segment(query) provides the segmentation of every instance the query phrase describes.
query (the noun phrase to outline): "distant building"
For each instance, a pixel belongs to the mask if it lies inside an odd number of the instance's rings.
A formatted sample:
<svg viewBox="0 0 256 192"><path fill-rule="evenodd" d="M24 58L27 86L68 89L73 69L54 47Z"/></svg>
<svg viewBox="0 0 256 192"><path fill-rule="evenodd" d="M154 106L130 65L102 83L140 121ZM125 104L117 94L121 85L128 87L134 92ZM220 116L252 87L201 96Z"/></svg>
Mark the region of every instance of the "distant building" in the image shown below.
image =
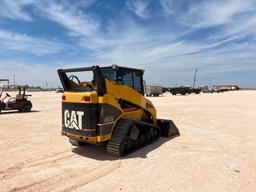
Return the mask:
<svg viewBox="0 0 256 192"><path fill-rule="evenodd" d="M4 82L6 83L0 83L1 84L6 84L7 81L7 85L9 85L9 79L0 79L0 82Z"/></svg>
<svg viewBox="0 0 256 192"><path fill-rule="evenodd" d="M238 85L232 84L226 84L222 85L214 85L212 86L220 91L226 91L239 90L240 89Z"/></svg>

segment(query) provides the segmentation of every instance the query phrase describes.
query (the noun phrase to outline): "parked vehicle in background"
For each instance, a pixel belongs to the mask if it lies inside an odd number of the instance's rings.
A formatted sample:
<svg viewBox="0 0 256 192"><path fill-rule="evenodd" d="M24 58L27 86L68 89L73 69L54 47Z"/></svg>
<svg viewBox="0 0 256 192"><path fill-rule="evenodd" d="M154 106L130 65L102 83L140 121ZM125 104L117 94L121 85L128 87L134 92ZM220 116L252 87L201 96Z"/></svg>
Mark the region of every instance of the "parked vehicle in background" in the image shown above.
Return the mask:
<svg viewBox="0 0 256 192"><path fill-rule="evenodd" d="M191 92L190 87L185 86L181 86L179 87L174 87L170 88L170 93L173 95L182 94L180 95L185 95L186 93L190 94Z"/></svg>
<svg viewBox="0 0 256 192"><path fill-rule="evenodd" d="M213 92L218 93L220 93L220 90L216 87L214 87L212 88Z"/></svg>
<svg viewBox="0 0 256 192"><path fill-rule="evenodd" d="M172 95L176 95L179 94L184 95L193 93L198 94L201 92L201 88L196 88L195 86L197 74L197 70L196 68L194 75L193 82L191 88L190 86L186 86L174 87L169 88L169 90Z"/></svg>
<svg viewBox="0 0 256 192"><path fill-rule="evenodd" d="M32 107L32 104L30 100L28 100L28 97L32 95L26 95L26 88L23 86L13 86L18 90L18 94L14 97L11 97L11 95L5 92L5 96L2 97L5 86L3 86L0 93L0 113L4 110L17 110L20 112L30 112Z"/></svg>
<svg viewBox="0 0 256 192"><path fill-rule="evenodd" d="M168 87L162 87L163 94L164 93L166 93L170 91L170 88Z"/></svg>
<svg viewBox="0 0 256 192"><path fill-rule="evenodd" d="M214 91L207 86L202 86L200 87L202 92L205 93L213 93Z"/></svg>
<svg viewBox="0 0 256 192"><path fill-rule="evenodd" d="M189 91L190 91L189 94L193 93L198 94L200 94L201 90L200 88L190 88Z"/></svg>
<svg viewBox="0 0 256 192"><path fill-rule="evenodd" d="M163 92L162 86L156 86L150 85L152 86L146 86L146 93L145 91L146 96L160 96Z"/></svg>
<svg viewBox="0 0 256 192"><path fill-rule="evenodd" d="M238 85L234 85L230 84L232 85L228 85L224 84L226 85L213 85L213 89L214 88L219 90L219 92L232 91L239 90L240 89Z"/></svg>
<svg viewBox="0 0 256 192"><path fill-rule="evenodd" d="M201 91L204 93L218 93L221 91L216 87L210 88L207 86L200 86Z"/></svg>
<svg viewBox="0 0 256 192"><path fill-rule="evenodd" d="M56 93L63 93L64 92L63 88L57 88L56 91Z"/></svg>

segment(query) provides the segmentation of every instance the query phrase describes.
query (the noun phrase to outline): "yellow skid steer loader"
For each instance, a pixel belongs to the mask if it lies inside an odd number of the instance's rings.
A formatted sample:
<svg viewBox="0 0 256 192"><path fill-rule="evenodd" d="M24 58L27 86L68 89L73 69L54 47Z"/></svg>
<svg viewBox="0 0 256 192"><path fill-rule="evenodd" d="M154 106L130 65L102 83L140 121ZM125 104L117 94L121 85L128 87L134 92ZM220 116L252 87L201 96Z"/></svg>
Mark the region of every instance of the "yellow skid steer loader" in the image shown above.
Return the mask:
<svg viewBox="0 0 256 192"><path fill-rule="evenodd" d="M62 98L62 134L69 137L71 144L79 146L85 143L95 144L106 143L106 149L109 154L120 157L121 155L129 153L156 140L161 136L169 137L179 135L179 131L171 120L157 119L157 115L156 110L152 103L144 95L143 75L144 70L140 69L130 68L114 65L107 67L102 67L96 66L81 68L63 69L59 69L58 72L64 91ZM86 81L83 79L91 79Z"/></svg>

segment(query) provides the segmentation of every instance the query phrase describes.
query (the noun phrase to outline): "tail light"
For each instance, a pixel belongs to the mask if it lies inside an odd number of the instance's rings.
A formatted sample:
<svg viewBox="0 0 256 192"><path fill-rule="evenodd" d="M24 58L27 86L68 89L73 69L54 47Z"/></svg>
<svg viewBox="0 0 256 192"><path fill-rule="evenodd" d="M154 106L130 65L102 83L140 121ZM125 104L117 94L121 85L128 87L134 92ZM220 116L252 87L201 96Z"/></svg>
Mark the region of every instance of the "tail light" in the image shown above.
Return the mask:
<svg viewBox="0 0 256 192"><path fill-rule="evenodd" d="M84 96L83 98L83 102L84 101L88 102L92 99L88 96Z"/></svg>
<svg viewBox="0 0 256 192"><path fill-rule="evenodd" d="M66 100L66 96L64 95L62 95L62 100L65 101Z"/></svg>

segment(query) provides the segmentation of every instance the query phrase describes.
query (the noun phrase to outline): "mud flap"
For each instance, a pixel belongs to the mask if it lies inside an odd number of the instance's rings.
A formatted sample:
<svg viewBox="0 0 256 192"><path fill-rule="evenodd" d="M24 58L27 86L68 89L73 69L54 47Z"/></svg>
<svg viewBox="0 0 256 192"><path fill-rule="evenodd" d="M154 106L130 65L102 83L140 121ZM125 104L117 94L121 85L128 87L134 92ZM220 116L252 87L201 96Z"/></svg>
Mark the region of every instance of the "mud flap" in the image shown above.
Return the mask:
<svg viewBox="0 0 256 192"><path fill-rule="evenodd" d="M179 136L180 134L178 129L172 120L162 119L157 119L157 124L160 128L161 132L161 136L164 137L169 137L167 138L172 137Z"/></svg>

